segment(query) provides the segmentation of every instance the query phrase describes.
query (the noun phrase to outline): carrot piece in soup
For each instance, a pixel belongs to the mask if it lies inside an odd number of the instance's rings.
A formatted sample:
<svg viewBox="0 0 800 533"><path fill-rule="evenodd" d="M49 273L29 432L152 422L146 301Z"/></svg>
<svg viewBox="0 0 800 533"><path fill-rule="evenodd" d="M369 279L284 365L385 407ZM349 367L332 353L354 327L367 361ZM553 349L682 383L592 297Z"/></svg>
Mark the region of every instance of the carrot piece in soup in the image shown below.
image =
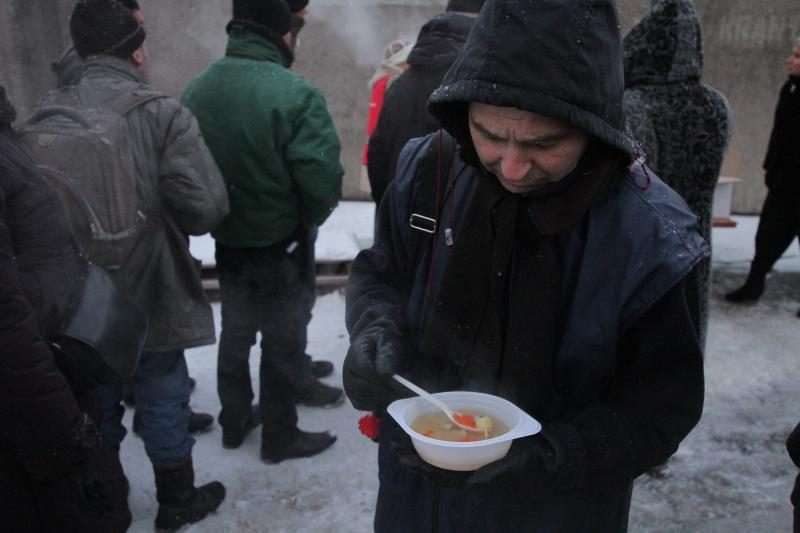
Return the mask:
<svg viewBox="0 0 800 533"><path fill-rule="evenodd" d="M471 415L458 413L454 413L453 419L460 424L467 426L475 428L476 424L474 417Z"/></svg>

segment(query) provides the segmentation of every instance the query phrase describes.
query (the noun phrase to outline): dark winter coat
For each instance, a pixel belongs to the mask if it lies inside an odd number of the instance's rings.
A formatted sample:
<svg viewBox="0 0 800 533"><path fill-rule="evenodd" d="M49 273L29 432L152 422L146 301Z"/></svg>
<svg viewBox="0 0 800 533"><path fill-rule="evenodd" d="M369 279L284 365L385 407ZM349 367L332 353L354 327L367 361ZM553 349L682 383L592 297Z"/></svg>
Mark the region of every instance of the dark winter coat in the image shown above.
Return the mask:
<svg viewBox="0 0 800 533"><path fill-rule="evenodd" d="M800 193L800 151L798 147L800 140L800 77L790 77L781 89L778 103L776 108L773 128L771 133L766 157L763 166L766 172L766 185L772 190L788 192L795 195Z"/></svg>
<svg viewBox="0 0 800 533"><path fill-rule="evenodd" d="M4 480L0 489L0 509L5 527L10 531L124 531L131 522L117 452L95 446L89 449L81 436L84 426L84 411L100 423L99 404L91 392L74 390L60 371L45 338L60 326L64 310L76 287L85 264L72 247L65 212L19 145L12 130L6 125L0 125L0 347L0 477ZM107 484L103 487L114 502L114 506L100 509L89 507L79 481L87 470Z"/></svg>
<svg viewBox="0 0 800 533"><path fill-rule="evenodd" d="M228 211L228 201L223 180L203 140L197 123L191 112L174 99L164 96L141 105L127 114L135 151L134 157L139 171L139 191L145 210L159 214L148 235L140 239L121 268L113 274L121 289L134 299L145 312L149 320L148 336L144 349L148 352L164 352L215 343L214 324L210 306L201 283L198 261L190 255L187 235L201 235L216 227ZM82 77L76 89L85 106L99 105L123 93L150 89L142 75L130 62L110 56L93 56L86 61ZM45 98L43 105L57 96L57 92Z"/></svg>
<svg viewBox="0 0 800 533"><path fill-rule="evenodd" d="M615 3L555 0L551 2L489 2L485 6L461 54L431 98L431 109L460 145L453 185L448 185L432 250L419 254L407 220L417 209L415 188L436 176L419 175L423 158L436 138L410 142L400 157L399 169L380 210L374 247L358 255L348 283L346 320L352 340L379 318L391 320L410 335L407 375L435 391L461 388L491 392L508 397L543 422L548 438L560 443L562 453L554 477L533 465L510 483L463 489L445 488L400 467L382 427L379 455L380 488L376 518L377 531L618 531L626 529L632 479L669 457L699 419L703 401L702 355L696 331L697 294L692 269L709 252L685 203L652 173L625 165L634 148L624 133L622 57ZM480 164L467 127L467 103L473 101L513 107L559 118L592 135L593 144L574 172L560 182L524 196L513 235L512 263L504 270L474 270L473 264L496 252L505 234L475 234L474 216L496 223L495 213L510 196ZM521 271L549 253L553 262L544 271ZM520 354L512 338L533 339L526 352ZM513 292L532 284L536 289L520 300ZM610 168L599 165L606 159L624 162ZM564 25L579 14L583 25ZM537 53L531 54L530 36L535 36ZM531 241L521 229L535 227ZM500 285L506 294L485 290ZM453 282L461 271L473 274ZM453 248L444 234L452 230ZM360 409L374 408L353 400ZM508 274L512 282L496 281Z"/></svg>
<svg viewBox="0 0 800 533"><path fill-rule="evenodd" d="M409 68L396 79L387 91L376 128L370 138L368 148L368 173L372 197L378 205L395 173L398 157L405 143L412 138L421 137L438 129L440 123L428 112L427 105L429 97L439 84L465 42L475 18L450 12L445 12L434 17L423 26L408 59Z"/></svg>
<svg viewBox="0 0 800 533"><path fill-rule="evenodd" d="M683 197L700 220L701 233L706 240L710 239L713 196L731 131L728 103L721 93L701 83L703 60L701 29L698 16L691 0L659 0L648 14L624 38L625 64L625 80L624 109L629 124L649 166L671 187Z"/></svg>
<svg viewBox="0 0 800 533"><path fill-rule="evenodd" d="M47 193L31 182L36 178L30 169L30 163L14 139L10 128L0 126L0 233L0 342L2 358L0 365L0 427L2 446L7 449L28 449L45 448L77 425L80 412L68 384L59 371L40 331L35 312L24 293L20 273L23 263L17 256L17 249L51 245L57 241L41 232L51 227L39 225L38 217L45 217L44 224L53 220L49 215L47 202L40 202ZM49 261L42 269L48 271L60 270L61 264ZM53 260L59 259L61 246L57 245ZM59 272L63 275L75 275L67 268ZM44 290L59 289L49 284Z"/></svg>
<svg viewBox="0 0 800 533"><path fill-rule="evenodd" d="M626 87L623 103L628 122L649 166L671 187L680 194L699 218L701 235L710 243L714 192L730 135L729 106L721 93L701 83L703 61L701 29L699 19L691 0L658 0L652 9L624 38ZM704 339L707 327L708 305L708 292L710 288L710 260L703 264L699 273L704 295L702 302L701 331Z"/></svg>

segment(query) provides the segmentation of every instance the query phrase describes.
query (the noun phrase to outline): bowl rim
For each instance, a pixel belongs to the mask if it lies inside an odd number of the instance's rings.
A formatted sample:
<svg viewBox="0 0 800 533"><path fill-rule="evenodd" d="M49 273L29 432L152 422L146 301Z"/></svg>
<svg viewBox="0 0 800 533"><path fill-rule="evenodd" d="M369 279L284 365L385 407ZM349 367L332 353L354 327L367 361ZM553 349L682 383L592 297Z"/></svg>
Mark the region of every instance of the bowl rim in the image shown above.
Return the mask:
<svg viewBox="0 0 800 533"><path fill-rule="evenodd" d="M442 447L463 448L479 448L537 434L541 429L541 425L538 421L516 405L508 400L499 396L475 391L447 391L432 394L445 400L454 395L461 394L477 395L512 407L519 413L519 420L515 426L505 433L489 439L469 442L457 442L431 438L415 431L410 426L404 419L404 414L407 408L418 401L427 402L424 398L417 396L396 400L387 407L387 411L392 417L411 438L426 443Z"/></svg>

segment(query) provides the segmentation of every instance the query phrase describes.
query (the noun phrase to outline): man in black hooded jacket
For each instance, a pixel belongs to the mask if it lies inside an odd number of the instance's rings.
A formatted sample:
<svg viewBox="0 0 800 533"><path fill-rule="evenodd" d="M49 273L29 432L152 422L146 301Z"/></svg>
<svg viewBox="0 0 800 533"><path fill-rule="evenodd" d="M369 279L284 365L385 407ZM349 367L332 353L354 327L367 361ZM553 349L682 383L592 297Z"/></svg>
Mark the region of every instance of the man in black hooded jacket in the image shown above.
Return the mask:
<svg viewBox="0 0 800 533"><path fill-rule="evenodd" d="M496 394L513 402L543 423L540 435L516 439L506 457L472 472L451 472L422 462L399 426L388 416L381 417L378 458L380 483L375 520L375 531L625 531L634 478L667 459L700 418L703 401L703 365L698 333L697 266L709 250L697 231L697 219L679 196L633 157L632 140L624 134L622 45L614 0L488 0L459 56L428 104L445 131L409 142L400 157L395 178L379 210L375 244L355 259L347 290L346 322L352 342L344 364L344 387L356 409L381 410L404 394L389 376L399 372L430 391L469 390Z"/></svg>
<svg viewBox="0 0 800 533"><path fill-rule="evenodd" d="M450 0L445 12L434 17L421 28L415 44L408 57L409 68L393 82L386 94L377 124L368 144L368 175L373 199L378 206L393 177L399 154L408 140L426 135L437 130L440 124L428 111L427 102L432 92L436 89L465 42L473 23L485 0Z"/></svg>

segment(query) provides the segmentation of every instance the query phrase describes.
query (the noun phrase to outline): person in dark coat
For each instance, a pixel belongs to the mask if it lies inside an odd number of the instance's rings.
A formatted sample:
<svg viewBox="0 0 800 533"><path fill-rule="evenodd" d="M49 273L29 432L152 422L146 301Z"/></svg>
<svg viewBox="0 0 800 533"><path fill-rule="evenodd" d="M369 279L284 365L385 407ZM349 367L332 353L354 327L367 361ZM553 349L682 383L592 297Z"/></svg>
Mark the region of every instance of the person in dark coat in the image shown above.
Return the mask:
<svg viewBox="0 0 800 533"><path fill-rule="evenodd" d="M388 185L393 178L399 154L406 142L412 138L423 136L437 130L440 124L427 110L427 101L431 94L438 86L466 40L475 18L486 0L450 0L445 12L434 17L421 28L416 42L407 59L409 67L398 77L387 91L376 127L369 139L367 154L367 166L372 198L379 205Z"/></svg>
<svg viewBox="0 0 800 533"><path fill-rule="evenodd" d="M691 0L657 0L649 12L624 38L625 89L623 104L628 123L650 168L673 189L680 194L699 218L700 234L711 244L712 207L715 188L730 135L729 105L721 93L701 83L703 64L702 37L698 15ZM710 286L710 258L703 261L698 272L701 285L701 344L704 346L708 320L708 301Z"/></svg>
<svg viewBox="0 0 800 533"><path fill-rule="evenodd" d="M0 86L0 347L0 475L0 509L4 530L42 532L125 531L132 521L127 502L128 485L120 465L117 452L103 445L97 426L101 418L100 403L94 391L72 381L61 371L48 341L59 328L80 284L87 263L73 247L66 212L19 143L11 125L16 114Z"/></svg>
<svg viewBox="0 0 800 533"><path fill-rule="evenodd" d="M755 240L755 255L751 263L750 270L744 285L725 295L726 300L733 303L756 302L763 293L767 274L793 241L800 236L800 152L797 147L800 140L800 37L795 40L793 49L785 64L789 77L781 89L763 168L765 172L765 181L768 191L761 213Z"/></svg>
<svg viewBox="0 0 800 533"><path fill-rule="evenodd" d="M697 266L710 252L685 201L633 156L634 146L624 130L622 43L614 0L487 0L459 57L430 99L429 107L445 131L410 141L400 156L396 175L379 210L375 244L355 258L346 293L346 320L351 342L344 366L344 389L357 409L378 411L405 394L390 376L398 372L431 391L468 390L497 394L513 402L543 423L541 434L515 440L506 457L472 472L452 472L423 463L398 425L385 414L380 421L378 460L380 481L375 520L375 531L625 531L634 478L668 458L701 417L704 391L703 363L698 334ZM436 220L428 227L410 221L412 214ZM451 168L437 166L436 161L453 162Z"/></svg>

